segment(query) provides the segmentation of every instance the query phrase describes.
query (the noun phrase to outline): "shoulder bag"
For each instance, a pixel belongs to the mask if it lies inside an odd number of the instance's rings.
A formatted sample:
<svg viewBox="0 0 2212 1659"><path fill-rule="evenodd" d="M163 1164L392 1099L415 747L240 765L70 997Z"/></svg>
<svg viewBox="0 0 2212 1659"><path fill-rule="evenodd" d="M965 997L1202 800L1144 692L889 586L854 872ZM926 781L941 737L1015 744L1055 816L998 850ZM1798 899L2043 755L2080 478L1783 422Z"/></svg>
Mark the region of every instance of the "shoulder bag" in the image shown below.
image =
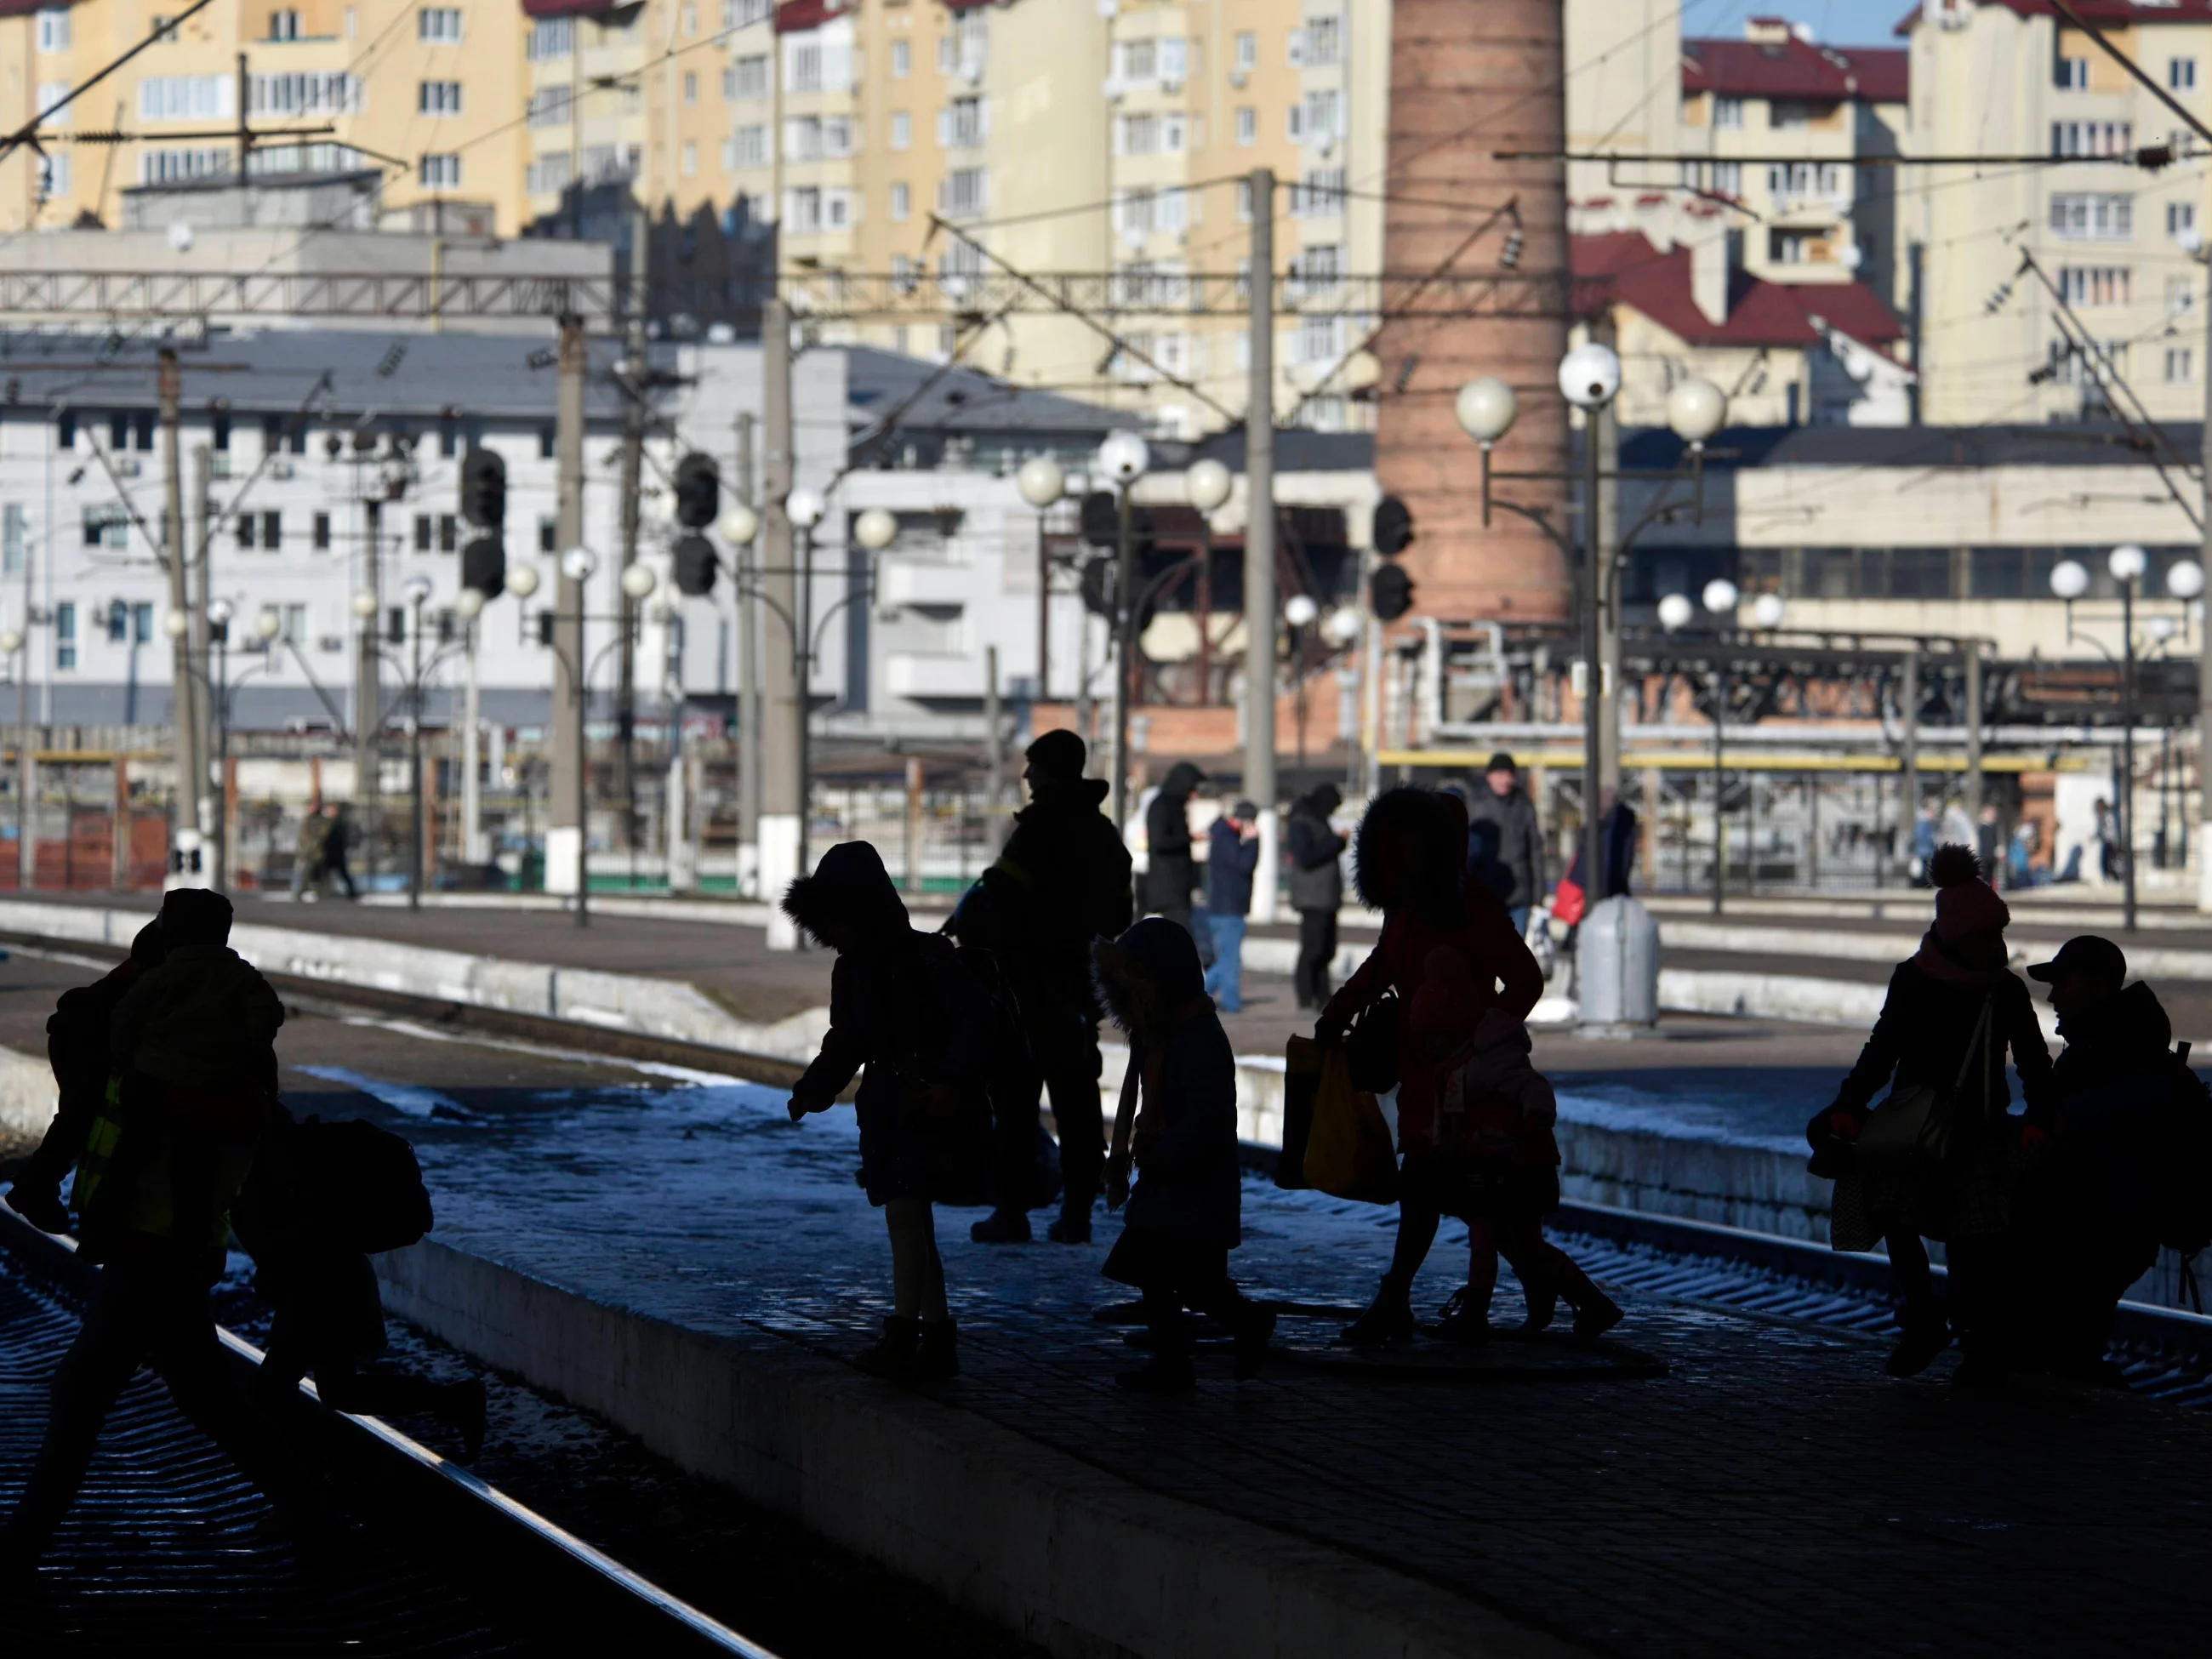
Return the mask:
<svg viewBox="0 0 2212 1659"><path fill-rule="evenodd" d="M1882 1103L1871 1112L1855 1145L1858 1156L1885 1160L1911 1157L1940 1164L1949 1150L1965 1083L1989 1036L1994 998L1985 999L1954 1083L1948 1091L1927 1082L1893 1089Z"/></svg>

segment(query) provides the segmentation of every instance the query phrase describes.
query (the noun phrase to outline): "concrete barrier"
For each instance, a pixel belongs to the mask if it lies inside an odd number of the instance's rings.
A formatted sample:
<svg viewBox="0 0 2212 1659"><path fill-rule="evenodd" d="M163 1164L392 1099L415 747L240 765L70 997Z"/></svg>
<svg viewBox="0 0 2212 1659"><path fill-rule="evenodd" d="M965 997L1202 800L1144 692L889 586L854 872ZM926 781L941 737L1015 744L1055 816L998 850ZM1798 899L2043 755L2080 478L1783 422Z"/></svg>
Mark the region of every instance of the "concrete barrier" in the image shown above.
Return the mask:
<svg viewBox="0 0 2212 1659"><path fill-rule="evenodd" d="M808 1530L930 1586L1067 1659L1220 1659L1224 1656L1335 1659L1340 1655L1561 1659L1581 1651L1421 1581L1300 1539L1144 1490L965 1410L893 1389L766 1334L718 1338L591 1299L474 1253L429 1242L377 1259L388 1308L459 1347L611 1420L690 1472L721 1482Z"/></svg>

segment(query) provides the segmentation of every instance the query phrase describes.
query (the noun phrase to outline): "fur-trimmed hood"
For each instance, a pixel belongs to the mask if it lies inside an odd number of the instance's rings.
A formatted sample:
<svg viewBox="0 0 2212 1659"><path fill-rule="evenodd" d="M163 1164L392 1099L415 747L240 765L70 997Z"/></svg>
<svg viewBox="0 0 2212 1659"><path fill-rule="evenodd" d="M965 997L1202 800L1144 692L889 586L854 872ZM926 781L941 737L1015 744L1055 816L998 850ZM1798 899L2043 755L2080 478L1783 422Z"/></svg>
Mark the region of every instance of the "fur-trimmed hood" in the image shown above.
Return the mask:
<svg viewBox="0 0 2212 1659"><path fill-rule="evenodd" d="M1190 796L1204 781L1204 775L1195 764L1184 761L1175 763L1163 779L1160 785L1160 793L1164 796Z"/></svg>
<svg viewBox="0 0 2212 1659"><path fill-rule="evenodd" d="M1093 978L1099 1000L1120 1030L1133 1033L1141 1028L1158 1033L1174 1011L1205 994L1204 974L1192 935L1181 925L1163 916L1150 916L1138 921L1115 940L1097 939L1092 945Z"/></svg>
<svg viewBox="0 0 2212 1659"><path fill-rule="evenodd" d="M781 902L783 912L817 942L823 942L823 927L842 923L852 925L870 939L896 938L910 929L909 916L874 847L865 841L836 844L823 854L811 874L793 881Z"/></svg>
<svg viewBox="0 0 2212 1659"><path fill-rule="evenodd" d="M1463 895L1468 834L1466 805L1457 796L1444 792L1407 787L1390 789L1374 798L1362 818L1354 839L1354 885L1360 900L1371 908L1386 911L1411 904L1442 923L1455 916Z"/></svg>

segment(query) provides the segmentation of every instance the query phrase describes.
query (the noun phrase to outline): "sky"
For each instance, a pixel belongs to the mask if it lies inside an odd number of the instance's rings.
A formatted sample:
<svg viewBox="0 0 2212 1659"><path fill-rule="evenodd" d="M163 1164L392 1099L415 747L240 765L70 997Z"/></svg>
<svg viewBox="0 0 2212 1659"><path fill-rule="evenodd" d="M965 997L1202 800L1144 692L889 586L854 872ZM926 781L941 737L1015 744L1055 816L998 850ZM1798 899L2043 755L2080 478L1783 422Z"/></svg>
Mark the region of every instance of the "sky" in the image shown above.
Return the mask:
<svg viewBox="0 0 2212 1659"><path fill-rule="evenodd" d="M1902 46L1893 32L1898 21L1910 11L1912 0L1684 0L1682 29L1686 37L1741 37L1745 19L1757 15L1778 15L1811 24L1817 40L1828 44Z"/></svg>

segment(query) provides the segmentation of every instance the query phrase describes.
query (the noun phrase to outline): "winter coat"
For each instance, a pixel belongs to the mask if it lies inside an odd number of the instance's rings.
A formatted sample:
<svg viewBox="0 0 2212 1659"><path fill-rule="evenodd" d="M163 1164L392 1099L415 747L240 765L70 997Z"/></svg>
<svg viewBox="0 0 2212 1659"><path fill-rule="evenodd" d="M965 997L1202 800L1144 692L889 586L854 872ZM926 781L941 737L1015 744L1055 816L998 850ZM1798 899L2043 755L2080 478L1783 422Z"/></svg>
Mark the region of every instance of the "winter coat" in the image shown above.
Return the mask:
<svg viewBox="0 0 2212 1659"><path fill-rule="evenodd" d="M1533 803L1518 784L1504 797L1497 796L1486 783L1474 790L1474 799L1467 810L1469 828L1467 849L1468 864L1477 878L1508 909L1533 905L1546 890L1546 862L1542 836Z"/></svg>
<svg viewBox="0 0 2212 1659"><path fill-rule="evenodd" d="M117 1073L138 1073L177 1089L200 1091L251 1090L274 1095L276 1081L273 1042L284 1020L283 1004L262 975L226 945L198 945L171 948L161 965L140 977L117 1005L110 1026L111 1064Z"/></svg>
<svg viewBox="0 0 2212 1659"><path fill-rule="evenodd" d="M1555 1135L1558 1102L1552 1084L1531 1064L1532 1040L1523 1022L1495 1006L1483 1016L1466 1048L1444 1068L1435 1122L1437 1146L1477 1156L1503 1158L1523 1168L1549 1169L1561 1162Z"/></svg>
<svg viewBox="0 0 2212 1659"><path fill-rule="evenodd" d="M1256 838L1247 840L1227 817L1219 817L1209 829L1206 888L1208 913L1212 915L1243 917L1249 914L1253 893L1253 878L1260 854Z"/></svg>
<svg viewBox="0 0 2212 1659"><path fill-rule="evenodd" d="M1390 990L1398 994L1401 1056L1415 1053L1410 1015L1431 953L1442 948L1457 951L1475 986L1475 995L1467 1011L1468 1038L1484 1013L1497 1006L1523 1020L1542 994L1543 975L1499 900L1466 876L1461 861L1466 841L1464 811L1455 797L1431 791L1401 787L1379 795L1363 817L1356 843L1355 878L1361 902L1384 913L1384 924L1372 951L1325 1006L1322 1021L1341 1026ZM1428 1134L1437 1097L1437 1074L1431 1066L1408 1066L1402 1070L1398 1103L1401 1146Z"/></svg>
<svg viewBox="0 0 2212 1659"><path fill-rule="evenodd" d="M872 845L850 842L830 848L811 875L793 882L782 902L787 915L818 939L824 924L837 921L860 931L860 943L840 951L832 974L830 1030L793 1092L833 1098L861 1073L855 1103L860 1133L861 1180L873 1205L903 1197L933 1197L973 1174L965 1159L988 1160L989 1047L998 1023L988 992L962 963L953 942L941 934L916 932ZM948 1119L929 1107L923 1091L937 1084L949 1085L963 1097L960 1111Z"/></svg>
<svg viewBox="0 0 2212 1659"><path fill-rule="evenodd" d="M1233 1249L1241 1242L1241 1175L1238 1163L1236 1062L1231 1046L1204 990L1203 974L1191 935L1162 918L1147 918L1113 941L1093 947L1101 1000L1132 1040L1129 1064L1139 1069L1141 1104L1133 1143L1138 1177L1125 1209L1126 1227L1206 1249ZM1165 1029L1165 1038L1149 1041L1139 1033Z"/></svg>
<svg viewBox="0 0 2212 1659"><path fill-rule="evenodd" d="M1099 809L1109 790L1105 781L1085 779L1049 787L1014 817L1012 832L999 858L983 877L999 937L988 942L1019 988L1024 1012L1091 1008L1090 947L1094 938L1118 936L1132 919L1131 859L1121 836Z"/></svg>
<svg viewBox="0 0 2212 1659"><path fill-rule="evenodd" d="M1931 933L1921 952L1893 970L1881 1015L1837 1097L1837 1109L1865 1112L1886 1084L1901 1089L1927 1083L1947 1091L1957 1082L1985 998L1992 1000L1990 1033L1980 1079L1968 1075L1962 1093L1971 1115L1953 1125L1954 1136L1995 1129L2005 1114L2011 1093L2003 1076L2003 1057L2008 1048L2031 1115L2046 1110L2053 1067L2026 984L2008 971L1978 972L1958 966L1942 952Z"/></svg>
<svg viewBox="0 0 2212 1659"><path fill-rule="evenodd" d="M2172 1024L2148 983L2139 981L2099 1003L2068 1016L2060 1025L2066 1046L2052 1066L2050 1087L2055 1135L2042 1185L2071 1224L2137 1237L2150 1237L2152 1224L2144 1201L2157 1186L2175 1087L2200 1088L2171 1048Z"/></svg>
<svg viewBox="0 0 2212 1659"><path fill-rule="evenodd" d="M1189 763L1180 763L1171 769L1146 811L1148 861L1143 888L1143 907L1151 911L1188 910L1197 881L1188 820L1188 799L1202 776Z"/></svg>
<svg viewBox="0 0 2212 1659"><path fill-rule="evenodd" d="M1314 795L1301 798L1291 809L1287 837L1291 858L1290 898L1295 910L1334 913L1341 905L1343 885L1340 860L1348 839L1331 829L1328 811Z"/></svg>

